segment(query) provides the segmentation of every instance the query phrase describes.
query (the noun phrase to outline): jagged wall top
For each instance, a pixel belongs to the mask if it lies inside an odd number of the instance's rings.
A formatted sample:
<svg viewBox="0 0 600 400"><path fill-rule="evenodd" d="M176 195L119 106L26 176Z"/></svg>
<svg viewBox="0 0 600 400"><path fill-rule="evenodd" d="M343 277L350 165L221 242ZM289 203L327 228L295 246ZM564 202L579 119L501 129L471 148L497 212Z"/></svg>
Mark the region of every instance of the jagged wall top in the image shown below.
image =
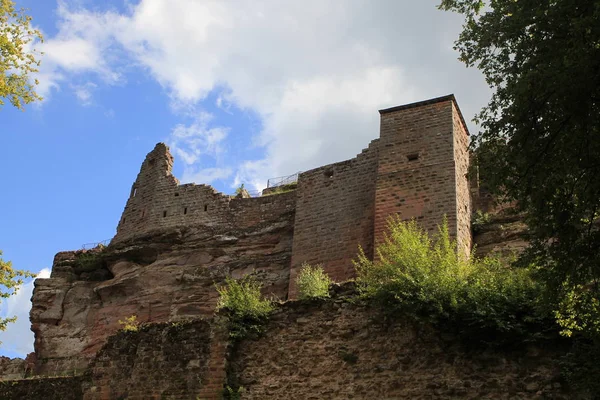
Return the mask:
<svg viewBox="0 0 600 400"><path fill-rule="evenodd" d="M242 228L278 218L281 214L294 210L295 196L269 196L261 198L234 198L219 192L209 185L181 184L172 174L173 158L168 147L163 143L158 143L152 151L146 156L136 180L132 187L131 192L117 229L117 234L110 243L113 244L136 237L141 237L160 230L184 226L199 225L228 228L235 227Z"/></svg>

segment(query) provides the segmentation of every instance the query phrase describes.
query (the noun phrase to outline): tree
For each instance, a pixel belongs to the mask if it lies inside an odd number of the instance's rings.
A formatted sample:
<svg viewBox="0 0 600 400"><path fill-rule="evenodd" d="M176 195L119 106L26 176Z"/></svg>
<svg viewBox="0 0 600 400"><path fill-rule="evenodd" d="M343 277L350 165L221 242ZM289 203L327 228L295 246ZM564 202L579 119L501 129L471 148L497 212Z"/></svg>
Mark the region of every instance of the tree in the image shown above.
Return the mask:
<svg viewBox="0 0 600 400"><path fill-rule="evenodd" d="M31 26L31 17L26 15L24 9L16 10L13 0L0 0L0 106L4 105L4 98L8 99L12 105L22 110L25 104L42 99L35 91L35 87L38 83L37 79L31 81L30 74L37 72L40 62L35 57L35 51L30 48L30 44L37 39L42 40L42 34Z"/></svg>
<svg viewBox="0 0 600 400"><path fill-rule="evenodd" d="M42 98L34 91L34 85L38 84L37 79L31 84L29 74L36 72L40 62L36 60L33 52L29 50L29 44L36 39L43 40L39 31L31 27L31 17L27 16L23 10L16 10L14 2L10 0L0 0L0 106L4 105L4 98L8 98L12 105L22 110L24 105ZM2 258L2 251L0 251L0 299L4 299L14 295L23 283L23 278L35 276L31 272L20 270L14 270L10 261L5 262ZM17 317L0 318L0 331L4 331L8 324L15 321Z"/></svg>
<svg viewBox="0 0 600 400"><path fill-rule="evenodd" d="M19 288L23 283L23 278L34 277L35 275L27 271L19 270L14 270L10 261L4 261L2 258L2 251L0 251L0 298L7 298L15 294ZM8 324L15 321L17 317L9 317L7 318L0 318L0 331L4 331Z"/></svg>
<svg viewBox="0 0 600 400"><path fill-rule="evenodd" d="M537 264L541 278L546 282L554 303L556 315L568 334L575 330L582 330L593 335L600 335L600 232L599 228L600 204L600 0L494 0L487 2L480 0L442 0L439 8L460 13L466 17L463 29L455 45L463 62L469 67L476 66L481 70L494 92L488 104L475 118L482 130L473 142L486 182L495 193L509 200L516 200L518 209L525 212L533 240L525 259Z"/></svg>

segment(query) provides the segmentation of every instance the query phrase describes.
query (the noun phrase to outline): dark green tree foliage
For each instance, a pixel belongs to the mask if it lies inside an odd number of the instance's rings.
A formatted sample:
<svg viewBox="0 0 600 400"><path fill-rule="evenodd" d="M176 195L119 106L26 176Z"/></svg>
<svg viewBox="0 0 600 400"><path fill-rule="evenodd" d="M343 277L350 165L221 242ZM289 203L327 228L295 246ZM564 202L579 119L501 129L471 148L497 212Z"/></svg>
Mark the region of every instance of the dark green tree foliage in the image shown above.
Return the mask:
<svg viewBox="0 0 600 400"><path fill-rule="evenodd" d="M473 0L442 0L441 9L459 12L465 16L465 24L455 47L465 65L479 68L494 91L489 103L476 118L482 130L474 139L479 161L490 189L508 200L516 200L521 211L525 211L533 239L527 259L538 265L540 275L548 285L550 297L554 302L557 318L568 335L578 330L594 335L600 334L599 316L600 240L599 220L600 210L600 0L495 0L488 2Z"/></svg>

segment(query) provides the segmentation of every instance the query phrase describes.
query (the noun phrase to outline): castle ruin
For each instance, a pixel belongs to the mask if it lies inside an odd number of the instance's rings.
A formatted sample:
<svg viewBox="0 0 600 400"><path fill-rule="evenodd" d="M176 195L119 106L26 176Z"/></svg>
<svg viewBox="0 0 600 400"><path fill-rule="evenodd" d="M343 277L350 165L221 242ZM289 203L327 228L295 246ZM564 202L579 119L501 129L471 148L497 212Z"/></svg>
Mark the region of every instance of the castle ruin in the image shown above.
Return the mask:
<svg viewBox="0 0 600 400"><path fill-rule="evenodd" d="M414 219L431 233L446 216L451 235L456 239L459 250L468 255L472 240L470 225L471 203L467 173L469 164L467 127L453 95L382 110L380 136L355 158L300 173L295 190L261 197L227 196L206 185L180 184L172 174L173 159L166 145L159 143L147 156L133 185L114 238L106 249L61 252L56 255L50 279L36 279L30 318L35 336L36 374L47 374L58 371L83 371L92 361L104 365L96 357L111 336L121 329L120 321L134 315L139 323L166 323L212 318L218 299L216 287L228 277L239 278L252 273L262 284L264 293L283 300L297 298L295 279L302 263L320 264L334 281L341 282L354 277L353 261L360 245L368 257L373 257L376 244L383 239L388 217L396 215L405 220ZM218 363L210 369L223 372L223 343L216 341L208 362ZM211 375L210 391L222 386L222 375Z"/></svg>
<svg viewBox="0 0 600 400"><path fill-rule="evenodd" d="M253 198L231 197L218 192L208 185L180 184L172 174L173 159L166 145L160 143L147 155L132 189L111 245L131 241L158 231L192 225L212 227L245 228L271 220L284 213L295 212L288 295L292 299L296 294L294 282L299 267L304 263L323 265L325 272L335 281L344 281L353 277L354 271L352 262L360 245L368 257L373 257L375 244L382 239L389 215L398 214L404 221L414 218L429 231L434 231L445 215L452 236L456 239L461 252L469 254L472 242L470 224L471 206L467 173L469 164L467 127L453 95L381 110L380 138L374 140L355 158L317 168L300 174L296 189L292 194Z"/></svg>

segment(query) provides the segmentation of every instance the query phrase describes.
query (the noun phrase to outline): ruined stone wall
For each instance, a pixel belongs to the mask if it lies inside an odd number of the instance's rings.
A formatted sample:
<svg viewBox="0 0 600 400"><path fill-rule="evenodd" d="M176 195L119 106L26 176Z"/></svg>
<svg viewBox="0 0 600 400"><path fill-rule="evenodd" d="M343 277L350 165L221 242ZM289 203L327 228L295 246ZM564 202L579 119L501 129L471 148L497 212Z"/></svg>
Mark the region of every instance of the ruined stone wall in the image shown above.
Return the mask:
<svg viewBox="0 0 600 400"><path fill-rule="evenodd" d="M192 323L166 324L157 324L141 328L136 332L121 332L110 338L89 367L90 380L83 385L83 400L140 399L166 398L175 399L219 398L215 396L222 393L224 373L221 379L210 367L210 355L213 338L211 326L205 321L196 321ZM217 385L210 385L211 373L218 379Z"/></svg>
<svg viewBox="0 0 600 400"><path fill-rule="evenodd" d="M77 264L82 252L66 252L57 254L50 279L36 279L31 316L39 372L82 369L119 327L118 321L135 314L140 322L164 322L212 315L217 301L215 286L229 276L236 278L253 273L263 285L263 292L283 299L296 297L295 278L302 263L322 264L327 274L337 282L354 277L353 261L360 245L368 257L373 257L376 242L381 240L389 215L398 215L403 219L414 218L431 232L446 215L451 233L466 253L470 246L470 196L465 175L468 167L467 131L453 95L381 111L381 136L353 159L325 166L300 174L296 189L286 193L250 198L227 196L206 185L180 184L172 174L173 159L166 145L159 143L147 156L134 183L115 236L99 264L88 269Z"/></svg>
<svg viewBox="0 0 600 400"><path fill-rule="evenodd" d="M373 201L375 193L378 141L374 140L359 156L350 160L325 166L300 174L298 182L295 224L290 282L290 298L294 298L296 294L295 278L302 263L319 264L323 265L325 272L335 281L344 281L354 276L354 270L351 260L356 257L360 245L368 256L373 256Z"/></svg>
<svg viewBox="0 0 600 400"><path fill-rule="evenodd" d="M295 204L295 197L291 195L268 196L263 198L236 198L220 193L209 185L184 184L180 186L178 181L172 174L173 158L165 144L159 143L146 157L136 180L132 187L131 193L117 228L117 233L111 243L115 244L125 240L143 236L156 231L196 225L203 225L208 227L231 228L240 227L245 228L270 220L276 220L282 213L293 211Z"/></svg>
<svg viewBox="0 0 600 400"><path fill-rule="evenodd" d="M558 399L577 398L562 391L559 373L554 360L562 350L549 347L543 349L534 347L519 351L481 350L468 350L461 347L459 338L435 330L424 325L414 324L407 317L384 323L382 315L375 310L348 302L339 295L328 301L309 301L288 303L278 310L270 320L265 335L258 339L241 341L231 363L230 381L244 387L243 399L471 399L498 398L532 399L547 398Z"/></svg>
<svg viewBox="0 0 600 400"><path fill-rule="evenodd" d="M550 398L560 400L584 398L569 392L560 376L556 360L566 352L558 343L549 341L513 350L465 348L465 340L422 323L416 323L408 317L384 318L380 310L360 304L351 285L333 286L331 299L289 302L279 305L266 323L264 333L256 338L242 340L232 347L224 317L219 315L210 319L154 324L141 327L135 332L118 332L107 341L94 358L88 369L79 371L79 377L8 381L0 384L0 399L73 399L96 400L196 399L211 400L221 399L226 385L245 387L242 399L402 399L458 399L508 398L529 399Z"/></svg>
<svg viewBox="0 0 600 400"><path fill-rule="evenodd" d="M387 226L387 221L390 215L398 215L402 220L416 219L421 226L431 233L435 232L438 224L446 217L451 235L461 243L468 242L469 231L468 219L463 218L465 210L461 208L461 219L458 221L457 208L458 196L461 200L469 198L468 187L463 187L461 178L460 186L457 185L457 174L462 174L463 162L462 156L466 149L466 138L463 131L455 131L454 121L455 115L453 96L446 97L380 111L381 115L381 131L375 202L375 222L374 229L376 242L381 241ZM461 172L457 172L456 157L460 157ZM457 140L454 135L461 135ZM462 147L455 150L455 146Z"/></svg>
<svg viewBox="0 0 600 400"><path fill-rule="evenodd" d="M79 375L69 377L35 378L10 381L0 381L0 399L7 400L82 400L82 379Z"/></svg>

